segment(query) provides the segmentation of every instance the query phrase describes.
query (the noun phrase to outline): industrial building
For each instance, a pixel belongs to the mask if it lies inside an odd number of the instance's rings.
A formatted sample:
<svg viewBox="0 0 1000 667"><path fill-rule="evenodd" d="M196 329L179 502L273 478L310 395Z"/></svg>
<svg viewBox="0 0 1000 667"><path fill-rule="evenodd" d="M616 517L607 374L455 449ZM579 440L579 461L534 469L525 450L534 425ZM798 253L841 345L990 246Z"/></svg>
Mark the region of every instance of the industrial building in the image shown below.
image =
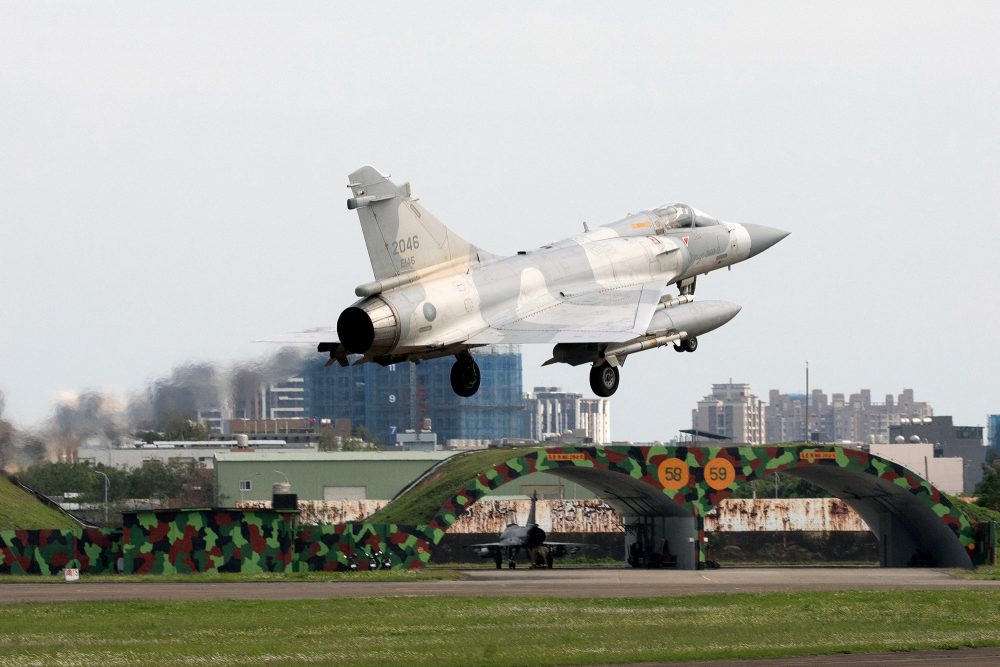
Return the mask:
<svg viewBox="0 0 1000 667"><path fill-rule="evenodd" d="M893 461L922 476L940 490L955 495L963 493L965 486L965 460L958 456L945 457L936 455L934 445L929 443L894 443L892 444L871 444L868 449L871 454Z"/></svg>
<svg viewBox="0 0 1000 667"><path fill-rule="evenodd" d="M161 441L114 447L98 447L83 445L76 451L76 461L93 465L102 464L121 469L140 467L147 462L174 463L196 463L204 467L212 468L216 455L232 452L236 450L288 450L307 451L316 449L315 444L301 443L290 443L280 439L226 440L194 441Z"/></svg>
<svg viewBox="0 0 1000 667"><path fill-rule="evenodd" d="M983 467L986 461L987 449L983 441L983 428L979 426L955 426L951 415L909 419L903 418L900 423L890 427L890 441L896 443L914 442L934 443L935 456L948 457L961 457L964 461L964 493L972 493L983 477Z"/></svg>
<svg viewBox="0 0 1000 667"><path fill-rule="evenodd" d="M239 501L270 501L273 484L287 481L299 500L389 500L434 465L459 453L450 451L432 452L405 451L401 452L372 452L261 451L257 452L223 452L215 456L215 482L219 506L227 506ZM530 495L535 491L541 499L588 499L596 497L592 492L574 483L547 473L534 473L522 477L497 490L496 495Z"/></svg>

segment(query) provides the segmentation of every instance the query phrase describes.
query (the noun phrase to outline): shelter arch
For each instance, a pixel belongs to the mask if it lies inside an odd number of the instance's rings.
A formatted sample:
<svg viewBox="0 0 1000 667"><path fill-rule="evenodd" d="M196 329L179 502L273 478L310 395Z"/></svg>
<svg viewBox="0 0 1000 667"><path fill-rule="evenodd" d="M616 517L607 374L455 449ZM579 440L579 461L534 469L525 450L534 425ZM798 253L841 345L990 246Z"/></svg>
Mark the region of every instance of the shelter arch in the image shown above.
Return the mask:
<svg viewBox="0 0 1000 667"><path fill-rule="evenodd" d="M765 478L777 472L798 476L842 499L858 512L879 539L883 566L904 566L915 560L936 566L971 568L975 542L973 529L967 518L945 495L910 470L892 462L861 451L832 446L730 447L676 447L654 446L566 447L531 449L519 455L513 449L511 458L484 470L442 505L427 526L439 538L470 505L501 485L532 472L547 472L577 483L595 493L628 520L632 517L659 518L662 532L655 539L670 539L672 544L694 543L692 558L681 558L678 565L695 567L705 561L703 519L740 484ZM671 466L680 466L686 474L685 483L673 489Z"/></svg>

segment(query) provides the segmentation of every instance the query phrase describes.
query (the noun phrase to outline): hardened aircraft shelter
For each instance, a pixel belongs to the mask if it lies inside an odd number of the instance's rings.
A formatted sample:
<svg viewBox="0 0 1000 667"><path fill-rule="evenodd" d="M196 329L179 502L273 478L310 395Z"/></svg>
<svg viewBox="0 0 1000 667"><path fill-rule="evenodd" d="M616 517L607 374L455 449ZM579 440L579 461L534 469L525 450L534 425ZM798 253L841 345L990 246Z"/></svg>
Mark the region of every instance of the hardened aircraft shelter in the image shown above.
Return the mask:
<svg viewBox="0 0 1000 667"><path fill-rule="evenodd" d="M425 535L428 546L435 544L468 507L494 489L523 475L544 470L590 489L623 516L627 531L627 549L656 550L674 556L677 568L692 569L705 565L704 518L739 485L778 473L799 477L848 503L862 517L878 538L881 564L891 568L923 563L939 567L970 568L979 559L976 527L950 499L917 474L897 464L862 451L832 446L720 447L612 446L497 449L454 457L433 468L368 520L368 524L409 524Z"/></svg>
<svg viewBox="0 0 1000 667"><path fill-rule="evenodd" d="M223 508L126 512L123 530L61 529L0 531L0 574L49 574L68 566L92 573L109 572L119 560L124 573L249 572L327 571L368 568L374 553L395 568L420 568L432 561L434 550L453 523L475 502L506 483L533 472L549 472L590 489L624 517L628 561L640 565L670 565L687 570L708 565L703 519L740 485L777 474L797 476L850 504L878 537L881 565L891 567L914 565L961 568L995 562L996 526L992 523L973 523L955 502L912 471L869 453L840 447L787 445L770 447L565 446L492 449L453 456L427 470L381 510L363 521L328 525L299 525L297 510L244 510Z"/></svg>

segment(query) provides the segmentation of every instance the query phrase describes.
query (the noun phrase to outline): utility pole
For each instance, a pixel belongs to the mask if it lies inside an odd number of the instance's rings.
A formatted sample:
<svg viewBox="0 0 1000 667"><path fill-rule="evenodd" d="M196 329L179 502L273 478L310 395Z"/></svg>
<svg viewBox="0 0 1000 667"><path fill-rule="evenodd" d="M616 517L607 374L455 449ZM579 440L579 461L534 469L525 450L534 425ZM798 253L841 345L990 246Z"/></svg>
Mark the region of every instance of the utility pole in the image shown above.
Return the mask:
<svg viewBox="0 0 1000 667"><path fill-rule="evenodd" d="M94 469L95 473L104 477L104 522L106 526L108 523L108 511L109 493L110 481L108 475L103 472Z"/></svg>
<svg viewBox="0 0 1000 667"><path fill-rule="evenodd" d="M807 360L805 372L806 372L805 411L805 442L811 442L810 414L809 407L810 399L809 376L809 364Z"/></svg>

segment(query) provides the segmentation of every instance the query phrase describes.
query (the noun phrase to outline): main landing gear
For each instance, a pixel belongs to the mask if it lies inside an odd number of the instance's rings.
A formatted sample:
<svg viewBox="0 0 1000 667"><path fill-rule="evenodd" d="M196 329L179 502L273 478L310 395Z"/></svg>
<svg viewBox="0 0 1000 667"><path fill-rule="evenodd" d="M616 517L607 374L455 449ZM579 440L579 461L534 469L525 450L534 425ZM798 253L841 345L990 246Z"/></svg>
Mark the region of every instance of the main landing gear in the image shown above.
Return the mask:
<svg viewBox="0 0 1000 667"><path fill-rule="evenodd" d="M477 393L481 382L481 376L479 366L468 351L455 356L456 360L451 370L450 379L452 388L456 394L462 397L470 397Z"/></svg>
<svg viewBox="0 0 1000 667"><path fill-rule="evenodd" d="M618 388L620 381L620 373L618 368L605 363L598 366L592 366L590 373L590 382L593 392L600 397L609 397L615 393Z"/></svg>

